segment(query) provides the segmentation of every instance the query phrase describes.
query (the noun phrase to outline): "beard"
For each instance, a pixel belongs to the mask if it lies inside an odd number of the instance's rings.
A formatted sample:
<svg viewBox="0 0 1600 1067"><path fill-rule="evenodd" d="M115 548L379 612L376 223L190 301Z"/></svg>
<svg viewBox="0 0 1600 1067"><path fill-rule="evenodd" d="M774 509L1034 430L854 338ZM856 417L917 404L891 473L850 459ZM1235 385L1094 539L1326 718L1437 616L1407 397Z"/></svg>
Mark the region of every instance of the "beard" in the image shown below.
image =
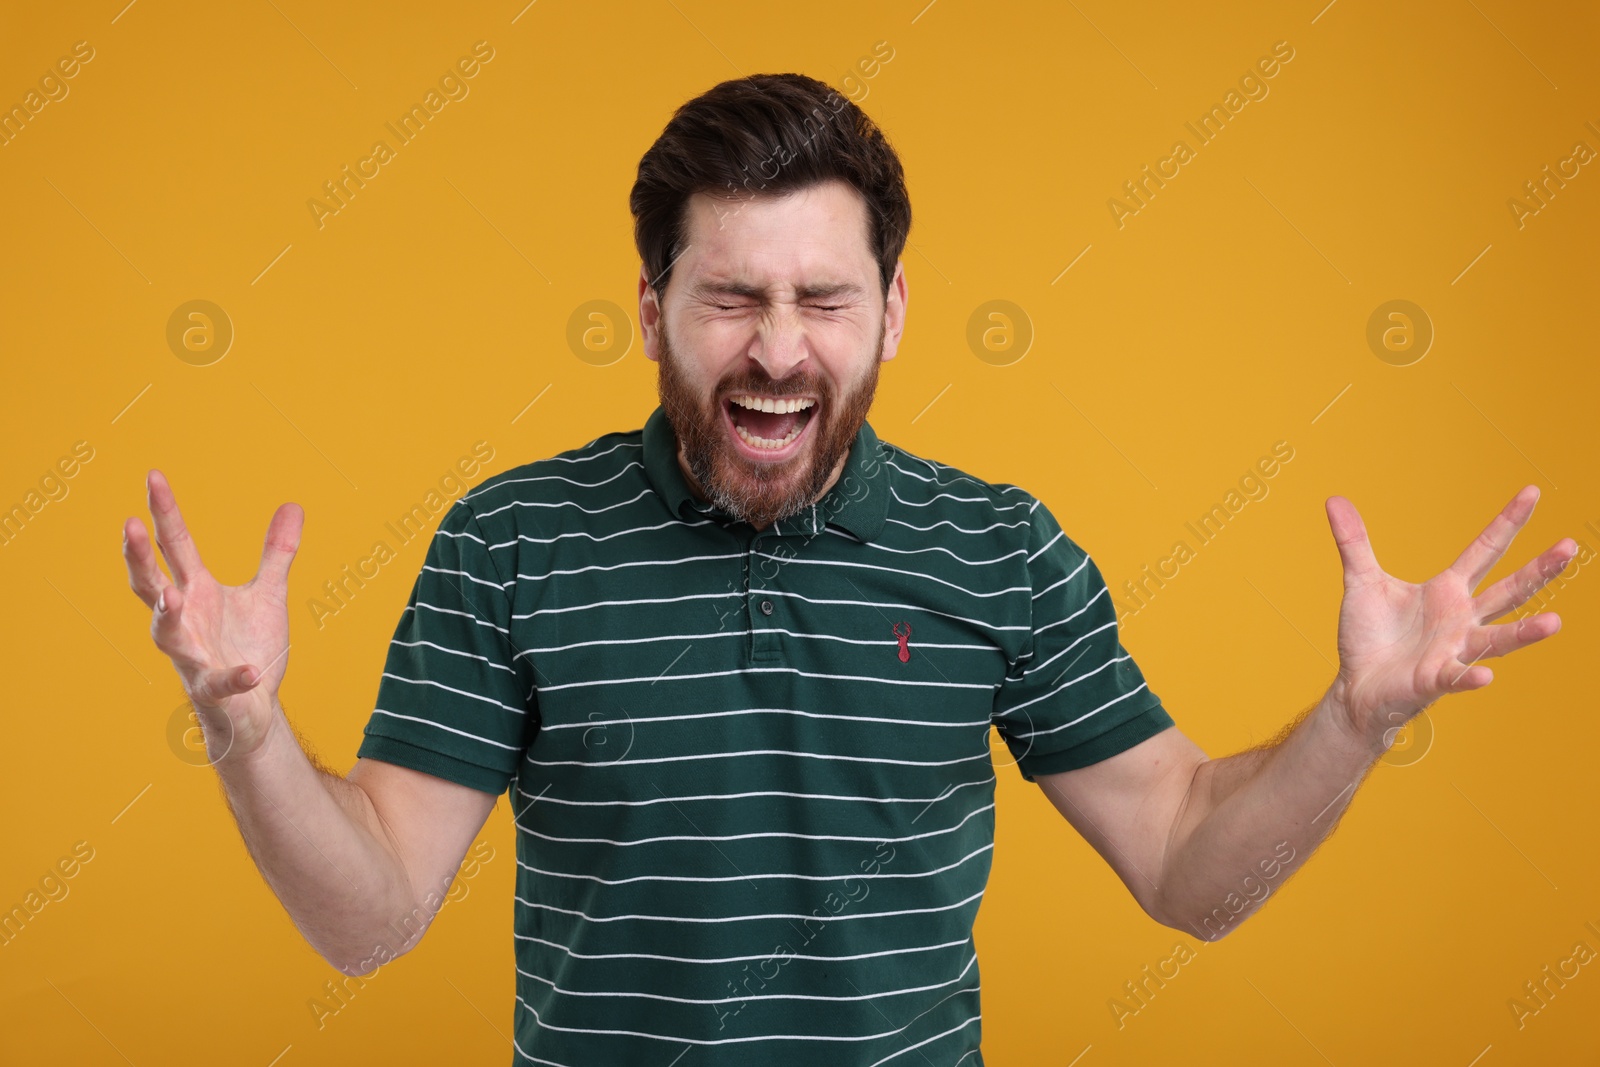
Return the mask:
<svg viewBox="0 0 1600 1067"><path fill-rule="evenodd" d="M720 382L708 398L702 398L686 377L663 324L658 374L658 392L662 408L680 444L683 459L704 497L736 520L761 528L797 515L819 499L840 461L848 454L869 411L878 380L885 334L882 326L868 370L850 393L838 397L826 376L794 374L781 381L772 380L755 362ZM807 440L797 454L782 462L757 462L743 455L730 437L723 408L727 398L743 393L777 397L810 395L818 399L808 413L815 425L803 429Z"/></svg>

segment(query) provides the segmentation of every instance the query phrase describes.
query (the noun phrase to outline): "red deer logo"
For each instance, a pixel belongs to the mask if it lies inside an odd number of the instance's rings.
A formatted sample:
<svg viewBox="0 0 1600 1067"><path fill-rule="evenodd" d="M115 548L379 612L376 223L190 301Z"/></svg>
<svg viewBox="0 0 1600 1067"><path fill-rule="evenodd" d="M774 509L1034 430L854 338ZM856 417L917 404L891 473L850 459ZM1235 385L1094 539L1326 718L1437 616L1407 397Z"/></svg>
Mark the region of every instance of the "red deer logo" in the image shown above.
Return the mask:
<svg viewBox="0 0 1600 1067"><path fill-rule="evenodd" d="M903 663L908 662L910 658L910 653L908 644L912 626L908 623L894 623L891 629L898 642L898 658ZM905 632L900 631L903 625Z"/></svg>

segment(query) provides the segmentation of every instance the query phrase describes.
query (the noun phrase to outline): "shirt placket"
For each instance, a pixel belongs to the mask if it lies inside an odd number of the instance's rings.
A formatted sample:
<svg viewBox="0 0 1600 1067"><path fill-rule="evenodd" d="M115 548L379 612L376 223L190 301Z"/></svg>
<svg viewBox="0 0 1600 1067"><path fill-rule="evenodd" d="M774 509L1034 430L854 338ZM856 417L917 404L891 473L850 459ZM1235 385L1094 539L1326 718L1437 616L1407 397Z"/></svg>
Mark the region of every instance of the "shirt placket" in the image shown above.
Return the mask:
<svg viewBox="0 0 1600 1067"><path fill-rule="evenodd" d="M769 529L757 532L747 542L745 562L746 595L745 601L750 641L750 660L758 663L776 661L780 654L777 628L781 615L778 599L772 593L781 571L768 556L782 540Z"/></svg>

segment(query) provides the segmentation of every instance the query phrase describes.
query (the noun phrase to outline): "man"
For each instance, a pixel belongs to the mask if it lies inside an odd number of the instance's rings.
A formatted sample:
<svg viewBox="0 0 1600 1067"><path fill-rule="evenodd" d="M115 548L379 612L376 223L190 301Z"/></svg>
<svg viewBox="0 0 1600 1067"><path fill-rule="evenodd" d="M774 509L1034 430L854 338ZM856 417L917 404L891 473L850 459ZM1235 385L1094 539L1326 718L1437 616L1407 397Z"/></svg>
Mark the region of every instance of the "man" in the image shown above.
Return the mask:
<svg viewBox="0 0 1600 1067"><path fill-rule="evenodd" d="M970 933L989 873L994 817L990 727L1155 921L1209 940L1229 933L1260 904L1259 878L1286 878L1313 852L1404 723L1441 695L1489 684L1484 657L1508 653L1557 631L1553 613L1490 625L1527 600L1577 552L1568 538L1474 598L1473 592L1530 516L1538 491L1525 487L1446 571L1419 587L1382 572L1352 504L1332 496L1325 507L1344 567L1337 675L1320 701L1271 744L1213 761L1180 732L1118 639L1114 607L1098 568L1039 500L1015 485L990 483L883 442L866 421L881 364L895 356L905 325L908 286L899 258L911 218L899 162L881 133L855 106L808 77L765 74L722 84L680 108L642 162L631 199L641 260L639 311L646 353L659 363L660 406L642 427L491 476L446 512L396 631L355 768L344 778L308 760L277 702L288 650L287 577L303 518L291 503L273 515L258 575L243 587L222 588L204 570L164 477L151 471L148 500L172 581L162 577L141 522L123 527L132 588L154 609L153 638L177 666L250 853L308 941L344 973L364 973L413 947L501 791L510 793L517 829L515 1061L548 1064L981 1064L978 966Z"/></svg>

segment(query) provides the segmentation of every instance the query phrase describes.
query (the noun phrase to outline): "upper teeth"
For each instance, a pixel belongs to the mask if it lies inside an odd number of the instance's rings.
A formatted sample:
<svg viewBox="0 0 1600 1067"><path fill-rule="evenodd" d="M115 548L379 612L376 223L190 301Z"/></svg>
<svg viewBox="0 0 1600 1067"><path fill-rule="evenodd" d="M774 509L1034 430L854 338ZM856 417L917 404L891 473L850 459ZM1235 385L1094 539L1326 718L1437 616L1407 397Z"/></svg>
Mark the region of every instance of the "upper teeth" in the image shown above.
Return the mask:
<svg viewBox="0 0 1600 1067"><path fill-rule="evenodd" d="M776 400L769 398L742 395L731 398L733 403L746 408L771 413L791 413L806 409L814 405L814 401L810 399Z"/></svg>

